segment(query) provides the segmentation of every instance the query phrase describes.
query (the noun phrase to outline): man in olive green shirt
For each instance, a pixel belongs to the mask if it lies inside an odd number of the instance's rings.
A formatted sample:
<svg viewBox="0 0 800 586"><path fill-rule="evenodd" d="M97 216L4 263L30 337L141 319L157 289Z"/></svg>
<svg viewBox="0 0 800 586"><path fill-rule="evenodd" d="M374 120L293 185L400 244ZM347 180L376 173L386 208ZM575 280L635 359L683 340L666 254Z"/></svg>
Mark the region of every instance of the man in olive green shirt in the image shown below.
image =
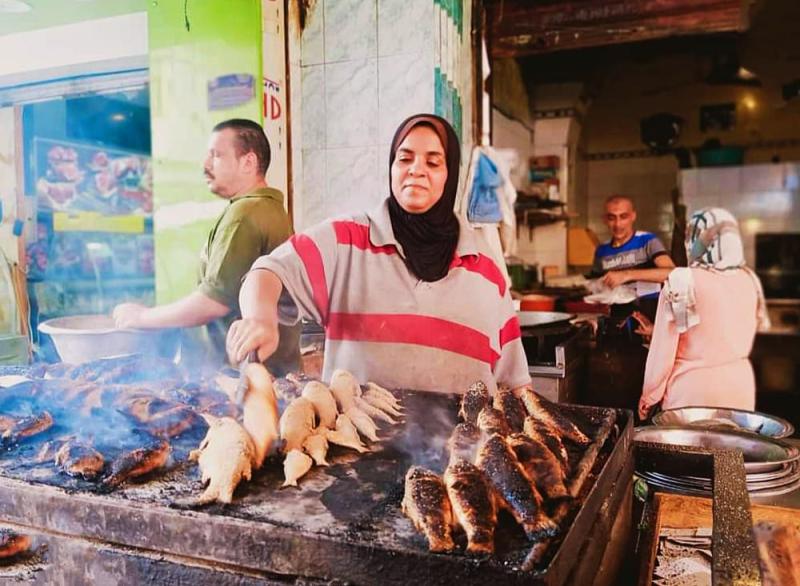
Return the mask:
<svg viewBox="0 0 800 586"><path fill-rule="evenodd" d="M118 328L170 328L208 325L209 335L220 355L224 355L225 334L230 323L239 317L238 297L241 280L256 259L270 252L292 235L289 219L284 209L282 192L266 186L265 177L270 161L270 147L261 126L249 120L233 119L216 125L211 134L204 169L207 184L212 192L229 202L210 233L201 255L199 284L195 291L173 303L152 307L131 303L123 303L114 308L113 315ZM279 375L299 367L299 327L281 327L279 348L267 363L273 373Z"/></svg>

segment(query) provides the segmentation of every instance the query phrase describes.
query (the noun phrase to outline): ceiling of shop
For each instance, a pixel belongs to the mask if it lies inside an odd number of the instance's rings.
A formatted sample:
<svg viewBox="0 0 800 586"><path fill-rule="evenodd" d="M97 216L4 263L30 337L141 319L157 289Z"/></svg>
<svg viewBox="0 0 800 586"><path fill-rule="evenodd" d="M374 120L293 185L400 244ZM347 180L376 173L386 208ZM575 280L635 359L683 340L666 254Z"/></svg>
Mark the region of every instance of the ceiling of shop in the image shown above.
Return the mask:
<svg viewBox="0 0 800 586"><path fill-rule="evenodd" d="M486 0L489 43L492 57L515 57L670 37L747 30L749 7L757 0L597 0L589 3L584 0L550 0L535 3L528 0Z"/></svg>
<svg viewBox="0 0 800 586"><path fill-rule="evenodd" d="M5 12L0 10L0 35L22 32L62 25L88 20L114 16L147 10L148 0L22 0L33 9L27 12ZM0 8L4 4L0 0Z"/></svg>

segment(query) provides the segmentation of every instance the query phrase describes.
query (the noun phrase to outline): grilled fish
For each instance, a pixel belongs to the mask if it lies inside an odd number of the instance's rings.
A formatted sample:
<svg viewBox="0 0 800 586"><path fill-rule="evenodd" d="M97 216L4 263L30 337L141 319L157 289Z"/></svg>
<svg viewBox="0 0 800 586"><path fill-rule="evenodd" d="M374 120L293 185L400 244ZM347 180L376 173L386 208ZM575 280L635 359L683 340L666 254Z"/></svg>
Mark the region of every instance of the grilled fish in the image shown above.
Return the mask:
<svg viewBox="0 0 800 586"><path fill-rule="evenodd" d="M490 406L486 406L479 414L477 418L477 425L482 431L488 435L497 434L505 436L511 433L511 429L502 413Z"/></svg>
<svg viewBox="0 0 800 586"><path fill-rule="evenodd" d="M330 429L334 429L336 420L338 413L336 401L333 395L328 387L319 381L311 381L305 385L302 392L302 396L311 402L314 408L320 426Z"/></svg>
<svg viewBox="0 0 800 586"><path fill-rule="evenodd" d="M215 500L222 503L230 503L235 489L242 479L250 480L256 456L255 446L247 431L236 420L227 417L219 418L207 415L202 415L209 425L209 430L197 450L190 452L189 459L198 462L201 472L201 481L209 484L195 503L202 505Z"/></svg>
<svg viewBox="0 0 800 586"><path fill-rule="evenodd" d="M355 397L355 406L374 420L377 419L381 420L392 425L398 422L390 416L390 415L379 408L375 406L364 398L360 397Z"/></svg>
<svg viewBox="0 0 800 586"><path fill-rule="evenodd" d="M326 460L326 456L328 449L328 441L326 433L327 428L318 428L317 432L307 437L303 445L303 448L306 453L311 456L317 466L328 466L329 464Z"/></svg>
<svg viewBox="0 0 800 586"><path fill-rule="evenodd" d="M580 446L588 445L592 441L577 426L560 411L557 405L543 398L530 389L524 388L521 392L520 397L524 404L529 415L541 420L541 421L557 430L559 434Z"/></svg>
<svg viewBox="0 0 800 586"><path fill-rule="evenodd" d="M535 540L554 535L557 529L556 524L543 512L541 496L528 480L511 449L502 436L495 434L488 439L479 452L476 466L483 472L503 504L507 508L522 527L529 539Z"/></svg>
<svg viewBox="0 0 800 586"><path fill-rule="evenodd" d="M338 369L333 372L329 386L334 396L339 407L339 411L343 413L355 406L354 398L361 395L361 390L358 382L350 372L342 369Z"/></svg>
<svg viewBox="0 0 800 586"><path fill-rule="evenodd" d="M472 423L463 422L456 425L453 430L447 444L450 464L462 459L468 462L474 463L481 443L482 433L480 429Z"/></svg>
<svg viewBox="0 0 800 586"><path fill-rule="evenodd" d="M200 418L192 408L184 405L180 405L176 407L156 414L144 425L150 433L156 436L167 438L177 437L184 432L199 424Z"/></svg>
<svg viewBox="0 0 800 586"><path fill-rule="evenodd" d="M286 453L294 449L301 449L304 441L313 432L315 420L315 411L312 403L303 397L299 397L291 402L286 408L280 418L279 424L280 436L284 442L283 451Z"/></svg>
<svg viewBox="0 0 800 586"><path fill-rule="evenodd" d="M4 442L13 443L40 433L50 428L53 424L53 419L51 415L48 411L43 411L39 414L14 420L12 424L2 433L2 438Z"/></svg>
<svg viewBox="0 0 800 586"><path fill-rule="evenodd" d="M498 390L493 399L493 406L503 414L509 426L513 432L520 432L523 428L524 421L527 415L523 404L511 390Z"/></svg>
<svg viewBox="0 0 800 586"><path fill-rule="evenodd" d="M171 451L168 441L160 440L146 447L137 448L118 457L112 462L109 476L104 480L104 484L115 487L132 478L144 475L164 466Z"/></svg>
<svg viewBox="0 0 800 586"><path fill-rule="evenodd" d="M259 469L267 456L278 441L280 424L278 412L277 398L272 385L272 378L266 368L260 363L248 363L244 370L248 386L243 401L243 426L253 442L254 451L253 468Z"/></svg>
<svg viewBox="0 0 800 586"><path fill-rule="evenodd" d="M433 552L442 552L454 550L452 535L453 516L451 506L444 483L435 473L418 466L412 466L408 471L405 477L405 491L401 506L404 513L427 539L429 544L429 550Z"/></svg>
<svg viewBox="0 0 800 586"><path fill-rule="evenodd" d="M354 406L344 412L346 414L355 426L360 434L370 440L375 442L379 441L377 434L377 426L369 415L356 406Z"/></svg>
<svg viewBox="0 0 800 586"><path fill-rule="evenodd" d="M98 476L102 471L105 462L103 456L96 450L89 445L80 442L76 440L67 440L57 451L54 458L55 464L61 467L69 476L81 476L86 479L92 479Z"/></svg>
<svg viewBox="0 0 800 586"><path fill-rule="evenodd" d="M563 468L553 453L542 443L533 439L522 433L513 434L507 438L508 443L512 449L530 482L534 484L538 491L548 499L562 499L571 497L564 483L565 477Z"/></svg>
<svg viewBox="0 0 800 586"><path fill-rule="evenodd" d="M282 487L293 486L298 487L297 481L311 469L313 463L312 458L296 448L288 452L284 461L284 470L285 480Z"/></svg>
<svg viewBox="0 0 800 586"><path fill-rule="evenodd" d="M404 409L399 401L392 392L373 382L367 382L362 394L364 398L372 402L377 407L397 417L401 417Z"/></svg>
<svg viewBox="0 0 800 586"><path fill-rule="evenodd" d="M10 529L4 528L0 528L0 559L7 559L29 550L31 546L31 540L29 536L18 533Z"/></svg>
<svg viewBox="0 0 800 586"><path fill-rule="evenodd" d="M463 421L476 424L478 416L483 409L489 405L489 392L487 386L481 381L477 381L470 386L462 397L458 415Z"/></svg>
<svg viewBox="0 0 800 586"><path fill-rule="evenodd" d="M526 418L524 425L524 433L529 437L544 444L553 454L560 463L566 474L566 470L568 463L568 454L560 436L554 429L543 422L543 421L532 416Z"/></svg>
<svg viewBox="0 0 800 586"><path fill-rule="evenodd" d="M478 554L492 554L494 550L494 532L497 521L497 511L493 494L483 474L475 465L462 459L450 463L444 474L444 480L455 518L464 530L468 540L467 551Z"/></svg>
<svg viewBox="0 0 800 586"><path fill-rule="evenodd" d="M337 418L335 430L326 430L326 439L331 443L356 450L361 453L371 451L361 441L357 430L346 414L340 414Z"/></svg>

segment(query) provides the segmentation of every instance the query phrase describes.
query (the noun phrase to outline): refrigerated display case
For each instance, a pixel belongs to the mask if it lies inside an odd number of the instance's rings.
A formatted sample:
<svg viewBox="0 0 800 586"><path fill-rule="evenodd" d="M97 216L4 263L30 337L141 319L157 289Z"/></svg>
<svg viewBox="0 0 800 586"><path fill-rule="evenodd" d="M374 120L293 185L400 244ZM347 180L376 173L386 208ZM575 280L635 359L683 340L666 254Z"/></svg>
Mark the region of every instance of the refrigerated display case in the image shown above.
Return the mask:
<svg viewBox="0 0 800 586"><path fill-rule="evenodd" d="M148 91L147 87L115 92L54 99L22 106L25 192L34 225L29 228L26 238L29 295L31 299L33 332L37 331L37 323L51 318L82 314L107 314L118 304L127 300L152 305L155 299L153 230L152 223L153 204Z"/></svg>

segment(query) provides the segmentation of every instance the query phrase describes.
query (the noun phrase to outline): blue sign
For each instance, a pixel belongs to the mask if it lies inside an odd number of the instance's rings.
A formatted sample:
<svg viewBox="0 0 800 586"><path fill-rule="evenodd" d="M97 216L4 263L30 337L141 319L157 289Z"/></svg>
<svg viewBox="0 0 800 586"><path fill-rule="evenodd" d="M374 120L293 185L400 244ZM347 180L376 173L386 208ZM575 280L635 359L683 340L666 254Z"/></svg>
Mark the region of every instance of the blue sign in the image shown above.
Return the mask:
<svg viewBox="0 0 800 586"><path fill-rule="evenodd" d="M254 77L249 74L229 74L214 78L208 82L208 110L220 110L235 107L243 104L249 101L255 97L255 88Z"/></svg>

